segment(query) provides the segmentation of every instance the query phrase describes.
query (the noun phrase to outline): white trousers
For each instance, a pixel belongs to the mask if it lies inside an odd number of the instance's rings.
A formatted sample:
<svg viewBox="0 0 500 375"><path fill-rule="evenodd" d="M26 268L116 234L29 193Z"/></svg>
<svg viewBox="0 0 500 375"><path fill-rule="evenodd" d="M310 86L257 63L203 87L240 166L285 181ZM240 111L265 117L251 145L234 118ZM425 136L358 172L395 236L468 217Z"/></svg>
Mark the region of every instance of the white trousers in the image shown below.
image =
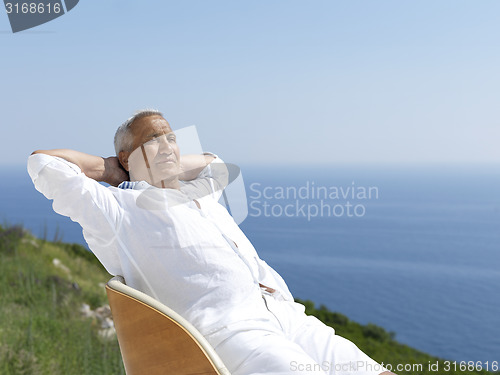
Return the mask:
<svg viewBox="0 0 500 375"><path fill-rule="evenodd" d="M305 315L303 305L293 302L275 300L272 296L263 295L269 314L269 320L256 322L254 327L246 325L228 328L227 337L216 344L214 348L221 358L232 375L335 375L377 375L387 370L370 358L348 340L336 335L334 329L324 324L315 317Z"/></svg>

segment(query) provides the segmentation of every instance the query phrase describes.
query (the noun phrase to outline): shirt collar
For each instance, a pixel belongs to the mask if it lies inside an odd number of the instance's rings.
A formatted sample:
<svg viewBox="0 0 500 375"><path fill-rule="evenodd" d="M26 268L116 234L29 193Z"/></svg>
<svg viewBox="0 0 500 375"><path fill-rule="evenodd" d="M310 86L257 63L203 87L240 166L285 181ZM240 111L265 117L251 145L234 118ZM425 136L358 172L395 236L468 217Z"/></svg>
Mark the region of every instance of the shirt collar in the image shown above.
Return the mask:
<svg viewBox="0 0 500 375"><path fill-rule="evenodd" d="M145 181L124 181L118 185L118 188L125 189L130 189L139 190L146 189L152 185L149 184Z"/></svg>
<svg viewBox="0 0 500 375"><path fill-rule="evenodd" d="M146 189L152 186L153 185L151 185L145 181L124 181L118 185L118 188L120 188L125 190L130 189L137 190L141 190ZM186 184L182 181L179 181L181 187L182 187Z"/></svg>

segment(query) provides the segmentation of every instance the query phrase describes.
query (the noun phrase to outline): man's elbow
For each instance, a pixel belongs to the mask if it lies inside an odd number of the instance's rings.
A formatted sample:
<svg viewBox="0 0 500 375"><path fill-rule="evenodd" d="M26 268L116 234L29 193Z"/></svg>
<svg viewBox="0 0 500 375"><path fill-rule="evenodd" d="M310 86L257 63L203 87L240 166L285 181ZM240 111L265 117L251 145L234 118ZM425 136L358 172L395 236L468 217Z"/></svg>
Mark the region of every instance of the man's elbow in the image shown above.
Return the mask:
<svg viewBox="0 0 500 375"><path fill-rule="evenodd" d="M43 154L52 155L55 154L49 150L42 150L38 149L40 150L36 150L31 153L31 155L39 154Z"/></svg>

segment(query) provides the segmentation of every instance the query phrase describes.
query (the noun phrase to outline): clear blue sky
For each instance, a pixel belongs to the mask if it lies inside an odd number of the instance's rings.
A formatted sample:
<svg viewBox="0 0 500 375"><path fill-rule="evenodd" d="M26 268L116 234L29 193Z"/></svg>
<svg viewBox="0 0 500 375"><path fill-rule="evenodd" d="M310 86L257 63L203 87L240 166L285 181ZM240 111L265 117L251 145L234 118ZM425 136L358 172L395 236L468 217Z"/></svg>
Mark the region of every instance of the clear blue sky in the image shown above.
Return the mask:
<svg viewBox="0 0 500 375"><path fill-rule="evenodd" d="M51 22L25 32L11 34L6 13L0 11L0 57L1 164L22 164L33 149L65 147L102 155L113 153L112 138L116 127L135 110L144 107L155 107L163 111L173 129L196 124L204 148L216 152L232 163L314 163L423 162L500 162L500 2L496 0L465 1L459 0L394 1L380 0L307 1L281 0L224 1L214 0L139 1L123 0L96 1L82 0L71 12Z"/></svg>

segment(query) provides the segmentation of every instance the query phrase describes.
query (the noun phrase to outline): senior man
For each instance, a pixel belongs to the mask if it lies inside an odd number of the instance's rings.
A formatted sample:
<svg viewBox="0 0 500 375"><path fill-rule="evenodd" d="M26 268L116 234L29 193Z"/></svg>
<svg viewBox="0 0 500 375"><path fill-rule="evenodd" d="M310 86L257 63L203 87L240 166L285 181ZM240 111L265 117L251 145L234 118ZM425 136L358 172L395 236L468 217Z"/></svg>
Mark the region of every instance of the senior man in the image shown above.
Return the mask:
<svg viewBox="0 0 500 375"><path fill-rule="evenodd" d="M37 150L28 158L28 170L37 190L53 201L53 210L81 224L87 244L111 275L124 275L127 283L170 306L190 322L207 338L233 375L268 374L391 374L359 350L353 343L335 334L334 330L313 317L304 315L304 306L295 303L283 279L260 258L252 245L226 210L218 201L227 182L227 170L221 160L214 154L180 156L175 134L159 111L144 110L138 112L118 128L115 137L116 157L103 158L67 149ZM108 182L110 187L102 186L99 181Z"/></svg>

